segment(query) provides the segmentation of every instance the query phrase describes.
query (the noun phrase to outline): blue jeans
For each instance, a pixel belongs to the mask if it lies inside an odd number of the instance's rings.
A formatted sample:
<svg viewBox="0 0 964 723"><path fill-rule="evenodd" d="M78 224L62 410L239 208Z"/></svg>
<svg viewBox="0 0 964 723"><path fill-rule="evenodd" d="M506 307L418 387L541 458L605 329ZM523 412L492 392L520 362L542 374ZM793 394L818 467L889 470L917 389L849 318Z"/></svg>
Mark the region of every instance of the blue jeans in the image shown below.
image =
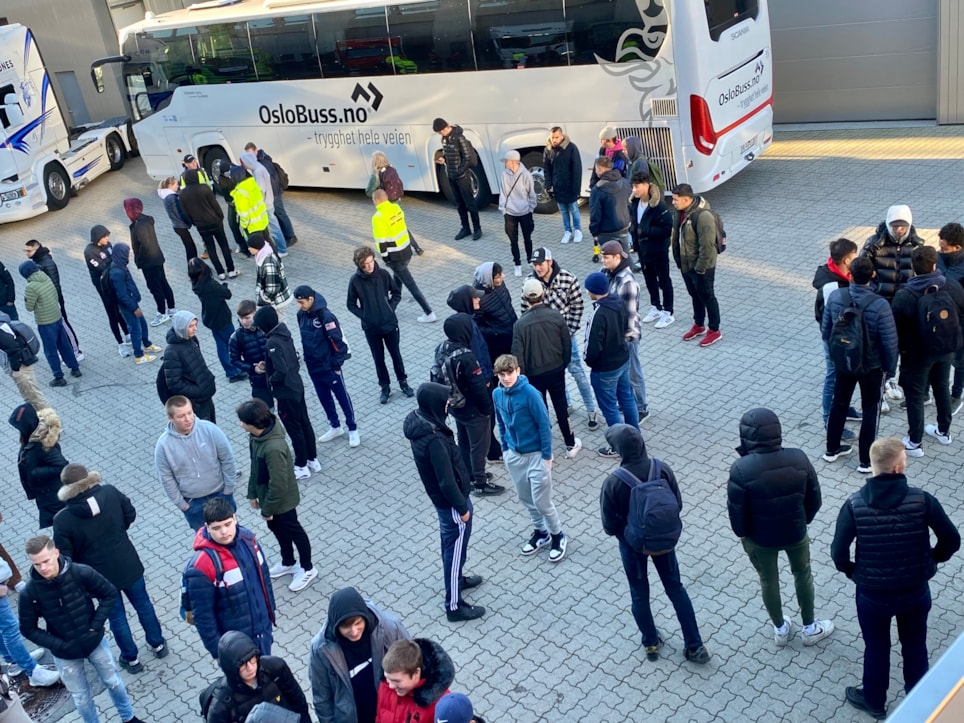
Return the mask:
<svg viewBox="0 0 964 723"><path fill-rule="evenodd" d="M107 689L114 705L122 721L129 721L134 715L132 705L125 686L120 676L108 642L105 636L97 647L86 658L94 668L101 681ZM54 663L61 676L63 682L73 698L76 708L84 723L99 723L99 718L93 700L85 671L85 659L67 660L54 656Z"/></svg>
<svg viewBox="0 0 964 723"><path fill-rule="evenodd" d="M574 230L581 230L581 219L578 202L567 203L556 202L561 214L565 232L571 232Z"/></svg>
<svg viewBox="0 0 964 723"><path fill-rule="evenodd" d="M462 579L468 544L471 534L474 511L470 498L466 497L466 501L470 515L469 522L463 522L455 508L436 508L439 521L441 550L446 593L445 604L447 612L456 610L462 602Z"/></svg>
<svg viewBox="0 0 964 723"><path fill-rule="evenodd" d="M612 426L622 421L638 429L638 409L630 384L630 361L628 360L619 369L606 372L591 371L590 380L600 410L608 426ZM622 410L622 420L618 413Z"/></svg>
<svg viewBox="0 0 964 723"><path fill-rule="evenodd" d="M32 674L37 664L30 655L24 645L19 626L19 622L10 605L8 596L4 595L0 600L0 655L6 663L15 663L21 667L28 677Z"/></svg>
<svg viewBox="0 0 964 723"><path fill-rule="evenodd" d="M649 409L646 395L646 387L639 352L640 339L629 342L630 358L630 374L629 379L635 401L639 412L645 412Z"/></svg>
<svg viewBox="0 0 964 723"><path fill-rule="evenodd" d="M144 356L143 346L151 346L152 343L149 338L148 326L145 318L142 313L139 317L135 315L133 311L121 308L121 314L127 324L130 333L132 349L135 359Z"/></svg>
<svg viewBox="0 0 964 723"><path fill-rule="evenodd" d="M576 337L572 335L571 340L571 359L567 369L569 373L575 380L587 412L592 413L596 411L592 388L586 375L583 364Z"/></svg>
<svg viewBox="0 0 964 723"><path fill-rule="evenodd" d="M280 227L285 240L287 242L296 235L289 217L285 209L281 193L274 195L274 215Z"/></svg>
<svg viewBox="0 0 964 723"><path fill-rule="evenodd" d="M242 371L234 366L230 361L229 348L229 341L234 329L233 325L229 325L219 330L211 330L215 342L217 355L220 363L225 373L229 378L239 375Z"/></svg>
<svg viewBox="0 0 964 723"><path fill-rule="evenodd" d="M830 355L829 345L827 341L823 341L823 347L825 359L825 374L822 398L822 408L824 425L827 426L833 398L833 393L836 376L835 366Z"/></svg>
<svg viewBox="0 0 964 723"><path fill-rule="evenodd" d="M268 230L274 243L278 254L287 253L287 243L278 221L275 216L273 209L268 209Z"/></svg>
<svg viewBox="0 0 964 723"><path fill-rule="evenodd" d="M891 621L896 617L903 662L903 674L906 693L910 691L929 669L926 642L927 620L931 605L929 586L926 582L922 587L909 591L884 593L856 588L856 606L858 619L865 645L863 668L863 689L867 703L877 709L885 708L890 675Z"/></svg>
<svg viewBox="0 0 964 723"><path fill-rule="evenodd" d="M60 378L64 376L63 370L60 362L61 358L71 370L77 369L79 366L63 325L59 319L57 322L51 324L37 325L37 331L41 340L45 357L55 378Z"/></svg>
<svg viewBox="0 0 964 723"><path fill-rule="evenodd" d="M619 544L620 553L630 589L633 616L641 633L643 646L654 646L658 644L659 637L652 614L650 604L648 573L648 562L650 558L657 571L665 591L674 607L680 624L686 650L694 650L702 645L693 607L687 592L681 581L678 563L675 551L652 557L638 553L621 540Z"/></svg>
<svg viewBox="0 0 964 723"><path fill-rule="evenodd" d="M165 640L152 603L147 592L143 576L128 587L118 592L115 604L111 607L109 615L110 628L124 660L133 661L138 658L138 649L133 639L132 632L127 619L123 596L126 596L133 607L144 631L147 642L152 648L160 646Z"/></svg>
<svg viewBox="0 0 964 723"><path fill-rule="evenodd" d="M341 427L335 402L336 398L345 415L346 425L351 432L357 429L353 406L345 385L342 372L315 370L309 370L309 375L328 419L330 426L334 429Z"/></svg>
<svg viewBox="0 0 964 723"><path fill-rule="evenodd" d="M203 507L207 501L216 497L222 497L228 500L236 512L236 504L233 495L226 494L222 492L217 492L206 496L187 500L189 506L188 510L183 512L184 515L192 529L196 531L205 524L203 512Z"/></svg>

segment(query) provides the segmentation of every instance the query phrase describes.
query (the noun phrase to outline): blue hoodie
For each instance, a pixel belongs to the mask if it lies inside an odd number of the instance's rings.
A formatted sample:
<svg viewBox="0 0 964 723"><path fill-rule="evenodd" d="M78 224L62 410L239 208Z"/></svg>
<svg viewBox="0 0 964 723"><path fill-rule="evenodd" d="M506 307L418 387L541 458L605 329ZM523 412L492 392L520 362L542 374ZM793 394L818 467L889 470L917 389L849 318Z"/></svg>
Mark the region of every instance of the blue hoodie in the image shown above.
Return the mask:
<svg viewBox="0 0 964 723"><path fill-rule="evenodd" d="M501 385L492 393L500 434L502 452L510 450L520 454L526 454L541 451L543 460L552 460L552 433L547 408L539 392L530 385L525 375L520 374L515 384L508 389Z"/></svg>
<svg viewBox="0 0 964 723"><path fill-rule="evenodd" d="M302 343L305 364L309 372L335 372L340 370L348 354L348 346L344 339L338 319L327 306L326 299L319 293L309 287L298 287L295 291L295 296L299 298L310 296L314 298L313 306L307 311L298 310L297 317Z"/></svg>
<svg viewBox="0 0 964 723"><path fill-rule="evenodd" d="M109 271L109 278L117 296L118 305L123 309L133 312L138 308L141 297L128 267L130 255L130 248L127 244L117 243L112 246L111 253L112 262Z"/></svg>

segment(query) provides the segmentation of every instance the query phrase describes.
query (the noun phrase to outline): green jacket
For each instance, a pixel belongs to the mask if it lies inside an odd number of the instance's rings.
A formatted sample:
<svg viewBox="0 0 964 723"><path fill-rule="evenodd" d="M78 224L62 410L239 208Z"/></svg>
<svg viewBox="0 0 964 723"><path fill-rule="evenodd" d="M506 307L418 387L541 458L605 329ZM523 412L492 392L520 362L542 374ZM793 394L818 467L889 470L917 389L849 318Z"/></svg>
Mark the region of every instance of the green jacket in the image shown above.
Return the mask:
<svg viewBox="0 0 964 723"><path fill-rule="evenodd" d="M717 231L715 221L712 214L700 212L711 207L703 197L696 197L688 210L684 214L678 211L673 212L674 222L671 241L673 255L678 268L684 273L694 270L700 273L716 267L718 254L716 247L716 239ZM696 216L696 227L694 228L693 220ZM681 215L683 218L682 229L680 225Z"/></svg>
<svg viewBox="0 0 964 723"><path fill-rule="evenodd" d="M300 493L294 476L292 455L286 440L284 428L274 416L272 423L260 437L251 435L249 441L251 461L247 496L249 500L258 499L262 516L267 517L287 512L297 507L300 501Z"/></svg>
<svg viewBox="0 0 964 723"><path fill-rule="evenodd" d="M62 318L57 290L51 279L42 271L36 271L29 276L24 295L25 306L27 310L33 312L35 316L35 321L38 326L58 323Z"/></svg>

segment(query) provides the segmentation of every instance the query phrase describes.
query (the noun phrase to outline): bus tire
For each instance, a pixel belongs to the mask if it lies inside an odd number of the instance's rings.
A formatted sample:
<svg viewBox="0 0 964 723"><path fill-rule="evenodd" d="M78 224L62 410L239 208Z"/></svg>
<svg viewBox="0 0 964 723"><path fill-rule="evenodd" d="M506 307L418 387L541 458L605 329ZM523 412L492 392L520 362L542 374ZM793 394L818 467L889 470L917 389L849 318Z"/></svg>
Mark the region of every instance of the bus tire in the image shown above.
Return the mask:
<svg viewBox="0 0 964 723"><path fill-rule="evenodd" d="M454 205L456 204L454 191L449 181L445 165L437 165L436 167L437 179L440 191L447 200Z"/></svg>
<svg viewBox="0 0 964 723"><path fill-rule="evenodd" d="M216 176L213 170L214 162L220 162L220 169L227 170L231 163L228 154L219 146L215 146L205 149L201 157L201 164L210 179L216 182Z"/></svg>
<svg viewBox="0 0 964 723"><path fill-rule="evenodd" d="M552 196L545 189L545 183L543 163L543 153L536 151L532 151L525 154L522 158L522 165L532 173L534 188L537 199L537 205L535 209L535 213L542 214L551 214L556 212L558 208L556 203Z"/></svg>
<svg viewBox="0 0 964 723"><path fill-rule="evenodd" d="M105 140L105 149L111 171L115 171L121 169L124 165L126 157L126 152L123 141L120 136L115 133L111 133Z"/></svg>
<svg viewBox="0 0 964 723"><path fill-rule="evenodd" d="M58 163L51 163L44 167L43 178L48 210L54 211L62 209L68 205L71 189L70 182L66 172Z"/></svg>
<svg viewBox="0 0 964 723"><path fill-rule="evenodd" d="M476 204L476 208L480 210L488 206L491 201L491 192L485 177L478 169L469 169L470 176ZM438 165L436 170L438 183L440 191L450 203L457 206L454 190L450 182L444 165Z"/></svg>

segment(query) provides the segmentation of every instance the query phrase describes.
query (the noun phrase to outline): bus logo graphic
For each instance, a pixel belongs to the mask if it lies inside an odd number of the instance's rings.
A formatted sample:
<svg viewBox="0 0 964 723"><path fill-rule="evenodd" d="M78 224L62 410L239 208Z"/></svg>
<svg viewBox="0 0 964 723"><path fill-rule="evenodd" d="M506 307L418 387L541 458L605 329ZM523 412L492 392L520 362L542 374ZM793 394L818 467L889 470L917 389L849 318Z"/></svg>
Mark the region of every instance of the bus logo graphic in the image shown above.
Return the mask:
<svg viewBox="0 0 964 723"><path fill-rule="evenodd" d="M383 95L376 87L373 83L368 83L367 87L371 94L363 88L360 83L357 83L351 95L351 100L357 103L360 97L369 102L373 111L377 111L384 97Z"/></svg>
<svg viewBox="0 0 964 723"><path fill-rule="evenodd" d="M762 75L764 71L764 64L762 60L759 60L755 68L755 71L757 75Z"/></svg>

